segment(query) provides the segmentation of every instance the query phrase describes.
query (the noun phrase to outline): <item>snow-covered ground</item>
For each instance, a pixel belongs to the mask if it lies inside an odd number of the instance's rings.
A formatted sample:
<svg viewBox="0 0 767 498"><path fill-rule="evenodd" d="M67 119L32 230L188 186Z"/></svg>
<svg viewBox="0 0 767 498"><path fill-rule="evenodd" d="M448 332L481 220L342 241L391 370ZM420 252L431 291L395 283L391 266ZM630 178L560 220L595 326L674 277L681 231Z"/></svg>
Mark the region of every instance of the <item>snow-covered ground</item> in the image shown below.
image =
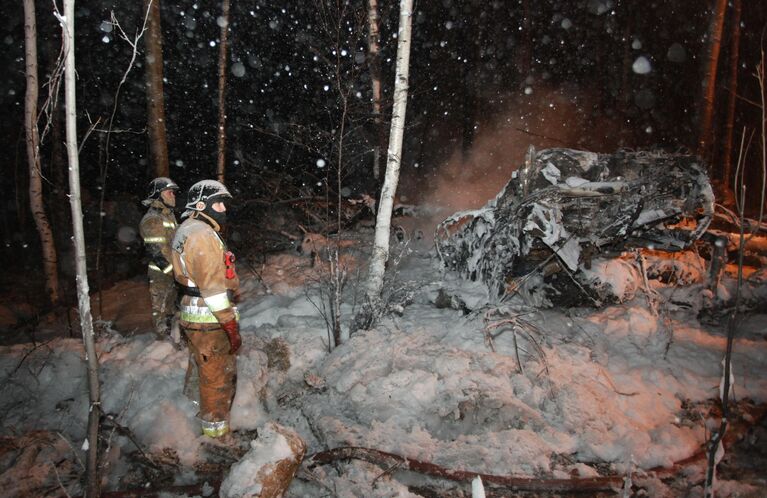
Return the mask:
<svg viewBox="0 0 767 498"><path fill-rule="evenodd" d="M396 271L396 282L412 295L410 302L370 331L360 332L329 354L326 323L317 310L317 270L308 258L290 254L275 255L255 271L239 266L244 292L240 306L244 345L238 360L238 386L232 414L232 428L244 433L273 421L294 429L307 442L309 454L342 446L356 446L385 451L451 469L503 476L561 478L618 475L671 465L698 452L718 420L707 415L711 400L718 397L726 339L724 327L717 322L701 323L698 311L708 296L699 286L668 286L652 281L655 292L649 297L640 288L629 302L600 309L532 309L516 297L499 307L489 307L484 287L444 273L425 240L412 242ZM137 311L137 303L147 303L145 285L138 279L120 283L105 296L105 316L113 325L99 328L102 409L115 420L106 430L105 490L142 487L152 476L137 466L136 446L174 471L166 485L211 483L188 496L213 493L214 479L199 470L214 458L199 431L195 405L181 393L188 353L152 339L145 310ZM42 342L0 347L0 418L3 444L0 448L0 483L6 496L78 495L87 417L87 383L81 339L55 337L56 323L39 333ZM356 460L300 470L286 496L419 496L407 486L441 486L434 480ZM734 398L767 403L767 314L748 314L739 326L733 356ZM718 480L719 496L760 496L767 492L767 485ZM349 324L358 272L350 267L342 323ZM687 471L688 493L700 495L701 467ZM651 496L680 496L680 492L656 480ZM233 474L228 483L250 478Z"/></svg>

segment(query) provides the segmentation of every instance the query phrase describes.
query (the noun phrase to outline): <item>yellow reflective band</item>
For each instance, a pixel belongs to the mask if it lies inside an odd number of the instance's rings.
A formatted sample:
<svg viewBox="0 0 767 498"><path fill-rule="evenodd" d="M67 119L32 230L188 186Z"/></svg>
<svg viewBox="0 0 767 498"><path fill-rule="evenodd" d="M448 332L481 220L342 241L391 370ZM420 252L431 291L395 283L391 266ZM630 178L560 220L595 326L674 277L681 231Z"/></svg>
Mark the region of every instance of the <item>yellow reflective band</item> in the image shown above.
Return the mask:
<svg viewBox="0 0 767 498"><path fill-rule="evenodd" d="M194 323L217 323L219 322L207 306L183 305L180 306L180 319L187 322ZM236 317L239 321L239 313L237 308L233 308Z"/></svg>
<svg viewBox="0 0 767 498"><path fill-rule="evenodd" d="M230 303L226 291L209 297L203 297L205 303L210 310L214 312L222 310L230 307Z"/></svg>
<svg viewBox="0 0 767 498"><path fill-rule="evenodd" d="M148 237L144 238L144 242L147 243L163 243L167 240L165 239L167 238L160 236L156 237Z"/></svg>
<svg viewBox="0 0 767 498"><path fill-rule="evenodd" d="M176 228L176 223L172 222L168 222L164 221L163 224L164 227Z"/></svg>
<svg viewBox="0 0 767 498"><path fill-rule="evenodd" d="M203 435L214 438L223 436L229 432L229 425L227 420L210 422L209 421L201 420L202 430Z"/></svg>
<svg viewBox="0 0 767 498"><path fill-rule="evenodd" d="M214 315L202 315L186 311L180 311L180 320L185 321L191 323L218 323L218 321Z"/></svg>
<svg viewBox="0 0 767 498"><path fill-rule="evenodd" d="M149 269L164 273L164 274L168 274L172 272L173 268L172 264L168 264L164 269L159 268L156 264L152 263L149 263L148 266Z"/></svg>

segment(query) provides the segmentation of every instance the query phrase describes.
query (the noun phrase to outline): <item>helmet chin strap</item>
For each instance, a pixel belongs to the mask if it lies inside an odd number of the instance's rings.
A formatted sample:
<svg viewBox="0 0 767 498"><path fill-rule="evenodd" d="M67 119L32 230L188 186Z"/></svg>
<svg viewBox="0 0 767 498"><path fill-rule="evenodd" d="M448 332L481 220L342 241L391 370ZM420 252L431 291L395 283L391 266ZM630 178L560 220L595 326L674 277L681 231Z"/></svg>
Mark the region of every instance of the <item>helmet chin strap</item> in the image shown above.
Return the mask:
<svg viewBox="0 0 767 498"><path fill-rule="evenodd" d="M207 207L201 211L196 211L190 216L194 218L198 218L207 223L216 231L220 231L226 221L226 212L218 213Z"/></svg>

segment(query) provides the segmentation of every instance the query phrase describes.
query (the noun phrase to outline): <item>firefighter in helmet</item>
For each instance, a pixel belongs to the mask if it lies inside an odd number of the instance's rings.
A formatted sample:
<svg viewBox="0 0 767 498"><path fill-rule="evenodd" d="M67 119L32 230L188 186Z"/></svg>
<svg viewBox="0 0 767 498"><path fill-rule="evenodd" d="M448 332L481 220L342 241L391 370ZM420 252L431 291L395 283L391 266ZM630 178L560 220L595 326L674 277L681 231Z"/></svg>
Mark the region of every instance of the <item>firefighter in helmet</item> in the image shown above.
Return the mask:
<svg viewBox="0 0 767 498"><path fill-rule="evenodd" d="M189 189L186 210L181 216L187 218L178 228L172 244L173 272L181 293L180 308L180 324L188 339L190 351L190 360L185 387L195 375L194 368L198 371L200 414L203 434L210 437L219 437L229 433L229 413L235 392L236 372L236 354L241 345L237 311L233 297L238 292L239 281L234 266L234 257L227 248L219 232L226 221L226 204L232 197L224 185L214 180L202 180Z"/></svg>
<svg viewBox="0 0 767 498"><path fill-rule="evenodd" d="M171 244L177 227L176 219L173 209L176 204L175 195L179 188L177 184L167 177L157 177L149 183L149 192L143 204L150 207L140 222L139 230L144 242L149 261L148 266L148 272L153 324L155 333L158 339L165 339L173 325L176 311L176 290L172 270Z"/></svg>

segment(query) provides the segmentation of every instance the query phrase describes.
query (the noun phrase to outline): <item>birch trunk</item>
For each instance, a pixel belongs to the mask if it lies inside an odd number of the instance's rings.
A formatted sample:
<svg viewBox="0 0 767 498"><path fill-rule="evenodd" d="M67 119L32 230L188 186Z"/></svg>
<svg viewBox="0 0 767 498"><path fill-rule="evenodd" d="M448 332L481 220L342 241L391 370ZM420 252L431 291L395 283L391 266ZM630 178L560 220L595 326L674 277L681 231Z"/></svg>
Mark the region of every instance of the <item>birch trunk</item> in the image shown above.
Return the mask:
<svg viewBox="0 0 767 498"><path fill-rule="evenodd" d="M30 208L41 242L43 268L47 292L50 303L55 306L59 301L59 287L57 265L57 256L53 234L44 208L39 141L39 131L37 125L39 87L38 86L37 37L34 0L23 0L25 25L26 90L25 99L25 123L26 145L29 173L29 196Z"/></svg>
<svg viewBox="0 0 767 498"><path fill-rule="evenodd" d="M218 144L218 151L216 177L218 181L224 183L225 177L225 131L226 111L225 102L226 80L228 32L229 26L229 16L230 4L229 0L223 0L222 11L222 15L219 21L221 32L219 50L219 79L218 83L219 97Z"/></svg>
<svg viewBox="0 0 767 498"><path fill-rule="evenodd" d="M386 171L377 214L374 244L370 265L367 289L368 300L374 307L380 305L385 267L389 254L390 231L392 211L398 182L401 160L408 89L412 10L413 0L400 0L400 12L393 111L390 132Z"/></svg>
<svg viewBox="0 0 767 498"><path fill-rule="evenodd" d="M742 9L742 0L733 0L732 29L732 35L730 47L730 56L729 95L727 116L725 128L724 162L723 181L722 183L725 189L730 189L734 192L735 190L732 184L732 155L735 113L737 100L738 74L740 35L740 25Z"/></svg>
<svg viewBox="0 0 767 498"><path fill-rule="evenodd" d="M706 67L704 75L703 88L704 95L701 103L700 128L697 153L700 158L707 162L711 174L711 159L713 139L713 121L718 62L721 49L721 41L727 0L716 0L715 9L712 15L709 28Z"/></svg>
<svg viewBox="0 0 767 498"><path fill-rule="evenodd" d="M94 498L100 496L100 478L98 474L98 435L100 411L100 390L98 374L98 360L95 348L95 340L91 313L87 273L79 174L79 165L76 122L76 86L74 40L74 0L64 0L64 16L59 18L62 26L62 36L65 48L65 98L66 120L66 141L69 169L70 203L72 216L76 269L78 304L82 334L86 352L89 392L89 414L87 436L87 449L88 453L86 469L87 473L86 494L87 498Z"/></svg>
<svg viewBox="0 0 767 498"><path fill-rule="evenodd" d="M383 136L383 127L381 110L382 104L381 70L380 57L380 46L379 42L380 38L378 4L377 0L368 0L368 20L369 28L368 35L369 67L371 79L372 91L372 100L375 138L373 168L373 174L376 184L376 189L380 184L380 160L382 144L384 143Z"/></svg>
<svg viewBox="0 0 767 498"><path fill-rule="evenodd" d="M149 142L155 177L169 177L169 168L164 109L163 64L162 39L160 8L160 0L144 0L144 8L147 13L146 64L146 69L145 73Z"/></svg>

